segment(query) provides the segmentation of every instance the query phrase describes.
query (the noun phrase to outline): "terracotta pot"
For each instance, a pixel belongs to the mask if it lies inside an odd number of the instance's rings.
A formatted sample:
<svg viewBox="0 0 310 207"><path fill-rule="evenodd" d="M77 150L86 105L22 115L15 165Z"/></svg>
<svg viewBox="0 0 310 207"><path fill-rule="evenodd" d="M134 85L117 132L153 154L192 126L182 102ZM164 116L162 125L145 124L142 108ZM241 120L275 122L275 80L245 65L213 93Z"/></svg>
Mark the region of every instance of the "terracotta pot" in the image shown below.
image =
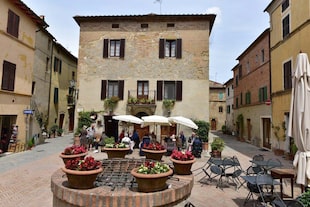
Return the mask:
<svg viewBox="0 0 310 207"><path fill-rule="evenodd" d="M66 173L68 179L68 183L70 187L78 189L86 189L93 188L94 186L94 182L96 179L98 174L102 172L103 170L103 168L95 169L96 170L82 171L66 169L63 166L62 171Z"/></svg>
<svg viewBox="0 0 310 207"><path fill-rule="evenodd" d="M162 157L167 151L166 149L164 150L154 150L142 149L142 150L144 153L146 157L146 159L150 159L154 160L161 161Z"/></svg>
<svg viewBox="0 0 310 207"><path fill-rule="evenodd" d="M204 151L208 151L208 142L202 142L202 148Z"/></svg>
<svg viewBox="0 0 310 207"><path fill-rule="evenodd" d="M167 186L166 182L169 176L173 174L173 172L171 168L168 172L157 174L147 174L137 173L138 168L134 168L131 172L131 173L135 178L138 185L138 191L143 192L154 192L163 190L167 188Z"/></svg>
<svg viewBox="0 0 310 207"><path fill-rule="evenodd" d="M191 160L184 161L178 160L171 158L169 159L173 162L174 168L174 173L180 175L190 175L192 173L191 170L192 165L195 161L195 159Z"/></svg>
<svg viewBox="0 0 310 207"><path fill-rule="evenodd" d="M59 155L63 160L64 164L66 164L66 161L69 160L75 159L77 158L84 159L87 154L89 153L87 152L84 153L72 155L66 155L62 153Z"/></svg>
<svg viewBox="0 0 310 207"><path fill-rule="evenodd" d="M216 150L212 150L210 154L211 154L211 157L217 158L221 158L221 151Z"/></svg>
<svg viewBox="0 0 310 207"><path fill-rule="evenodd" d="M107 153L108 158L125 158L125 154L126 155L129 153L130 149L131 148L105 148L105 146L102 150Z"/></svg>

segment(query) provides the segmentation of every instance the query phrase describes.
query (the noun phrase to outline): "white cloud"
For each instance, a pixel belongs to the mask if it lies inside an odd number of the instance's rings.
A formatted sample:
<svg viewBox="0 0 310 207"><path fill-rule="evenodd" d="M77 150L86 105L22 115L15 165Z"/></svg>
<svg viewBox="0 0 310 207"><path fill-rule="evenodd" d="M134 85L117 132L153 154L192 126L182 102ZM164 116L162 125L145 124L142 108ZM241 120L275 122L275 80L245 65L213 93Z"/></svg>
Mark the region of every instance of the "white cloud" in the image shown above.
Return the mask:
<svg viewBox="0 0 310 207"><path fill-rule="evenodd" d="M206 11L207 14L216 14L216 17L215 24L220 24L222 22L222 18L220 17L222 17L221 10L219 7L210 7L212 8L208 8Z"/></svg>

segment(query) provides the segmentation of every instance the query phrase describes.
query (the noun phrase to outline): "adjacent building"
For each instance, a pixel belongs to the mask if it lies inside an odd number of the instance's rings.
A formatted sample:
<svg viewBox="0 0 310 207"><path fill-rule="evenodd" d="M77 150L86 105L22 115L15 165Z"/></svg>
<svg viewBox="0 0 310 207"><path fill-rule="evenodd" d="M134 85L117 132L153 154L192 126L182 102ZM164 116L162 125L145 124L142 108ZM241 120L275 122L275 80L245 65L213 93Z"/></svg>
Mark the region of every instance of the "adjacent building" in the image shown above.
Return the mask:
<svg viewBox="0 0 310 207"><path fill-rule="evenodd" d="M104 119L104 127L107 134L117 136L117 122L111 119L111 115L131 114L139 117L154 114L168 116L181 115L193 119L209 121L209 38L216 15L165 15L149 14L147 15L101 16L75 16L74 18L80 27L80 34L78 72L77 86L79 91L79 97L77 103L77 113L83 111L92 111L97 114L100 121ZM166 127L161 127L148 129L140 128L139 124L137 129L141 135L149 130L154 130L156 134L167 135L172 134ZM104 104L116 99L116 106L111 108Z"/></svg>
<svg viewBox="0 0 310 207"><path fill-rule="evenodd" d="M282 149L288 152L290 149L291 140L286 136L286 131L290 108L292 84L292 74L294 73L296 62L297 53L303 52L310 55L310 41L309 37L310 31L310 4L309 0L300 0L296 1L290 0L273 0L267 7L265 10L269 13L270 19L270 44L271 66L271 75L272 119L273 131L272 135L273 139L272 145L276 148Z"/></svg>
<svg viewBox="0 0 310 207"><path fill-rule="evenodd" d="M224 83L226 96L226 121L225 119L226 132L229 134L235 135L235 127L234 112L233 107L234 109L234 81L232 77L231 79L230 79Z"/></svg>
<svg viewBox="0 0 310 207"><path fill-rule="evenodd" d="M209 102L210 112L210 117L208 122L210 123L210 130L222 130L222 127L225 125L226 121L226 100L225 85L221 84L217 82L209 80Z"/></svg>
<svg viewBox="0 0 310 207"><path fill-rule="evenodd" d="M47 24L20 0L2 0L0 10L0 43L1 47L0 54L0 63L1 61L0 76L1 85L0 92L0 127L1 147L5 152L8 147L9 141L12 136L14 125L15 138L24 144L30 136L29 127L32 123L31 117L33 113L30 107L30 103L32 88L32 79L35 51L35 43L36 31L47 26Z"/></svg>
<svg viewBox="0 0 310 207"><path fill-rule="evenodd" d="M240 139L244 140L260 147L271 148L271 116L270 93L271 89L270 70L270 57L269 53L270 35L269 29L267 29L261 33L257 39L237 58L239 64L233 68L234 78L234 119L236 123L236 130Z"/></svg>

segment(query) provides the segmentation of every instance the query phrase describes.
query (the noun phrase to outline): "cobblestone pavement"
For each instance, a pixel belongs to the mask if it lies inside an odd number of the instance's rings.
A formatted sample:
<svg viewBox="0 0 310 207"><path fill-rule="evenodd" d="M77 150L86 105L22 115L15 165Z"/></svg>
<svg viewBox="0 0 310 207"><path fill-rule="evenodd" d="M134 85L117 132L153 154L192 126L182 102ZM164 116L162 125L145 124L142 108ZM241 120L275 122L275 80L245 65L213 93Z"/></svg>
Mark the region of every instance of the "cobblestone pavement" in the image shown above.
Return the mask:
<svg viewBox="0 0 310 207"><path fill-rule="evenodd" d="M73 144L73 134L69 134L64 136L51 139L46 139L44 144L39 145L28 151L2 156L0 158L0 207L52 207L53 197L50 187L50 183L51 175L63 165L63 161L59 158L59 154L67 146ZM244 199L247 195L248 191L246 187L242 187L237 191L232 184L226 185L221 189L216 187L216 181L211 181L205 178L205 174L201 169L205 164L209 158L209 152L203 152L202 157L197 160L192 167L193 173L195 177L195 183L190 197L175 207L183 207L187 202L191 202L196 207L209 207L231 206L229 207L243 206ZM224 156L237 156L244 170L250 165L249 160L256 154L262 154L267 158L275 157L272 152L263 150L247 143L236 141L235 137L224 135L219 132L214 132L210 134L210 143L214 136L219 136L225 139L226 146L222 154ZM292 168L292 162L277 156L285 168ZM89 153L97 159L102 159L107 158L105 153ZM298 196L301 192L299 187L294 186L294 195ZM137 149L133 154L126 156L131 157L139 157ZM284 188L286 192L288 191L289 183L285 181ZM169 157L163 157L164 161L169 162ZM253 206L250 202L247 206Z"/></svg>

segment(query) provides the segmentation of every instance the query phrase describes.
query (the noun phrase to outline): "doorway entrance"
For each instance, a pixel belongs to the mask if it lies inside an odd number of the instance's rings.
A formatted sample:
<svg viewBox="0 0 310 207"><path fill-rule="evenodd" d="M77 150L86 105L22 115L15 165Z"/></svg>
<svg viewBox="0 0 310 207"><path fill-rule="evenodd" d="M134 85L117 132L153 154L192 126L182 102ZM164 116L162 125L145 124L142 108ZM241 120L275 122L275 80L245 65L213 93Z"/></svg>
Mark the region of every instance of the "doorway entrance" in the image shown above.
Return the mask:
<svg viewBox="0 0 310 207"><path fill-rule="evenodd" d="M271 123L270 118L262 118L263 134L263 147L265 147L270 149L271 148L270 135L271 127Z"/></svg>

